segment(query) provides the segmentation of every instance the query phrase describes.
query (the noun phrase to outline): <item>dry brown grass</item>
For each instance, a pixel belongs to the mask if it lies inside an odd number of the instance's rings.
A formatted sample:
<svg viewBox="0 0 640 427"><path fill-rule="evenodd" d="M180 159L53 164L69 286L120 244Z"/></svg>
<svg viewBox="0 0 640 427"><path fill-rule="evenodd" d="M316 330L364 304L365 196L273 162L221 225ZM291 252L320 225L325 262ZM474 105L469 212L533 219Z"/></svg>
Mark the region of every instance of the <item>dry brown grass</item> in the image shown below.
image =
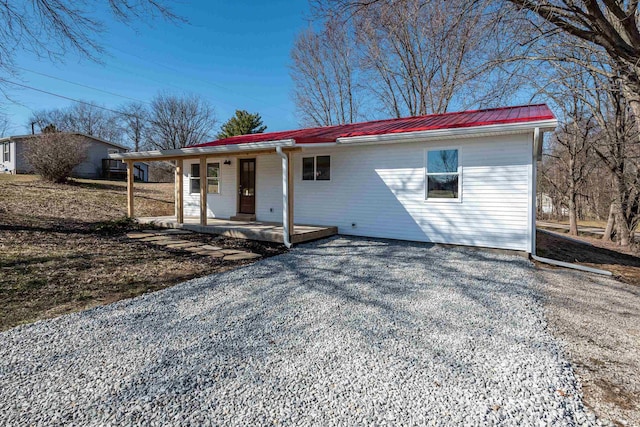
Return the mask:
<svg viewBox="0 0 640 427"><path fill-rule="evenodd" d="M4 209L17 215L29 217L62 219L69 221L98 222L118 219L126 216L126 183L117 181L89 180L79 179L73 180L68 184L57 184L39 180L34 175L0 175L0 187L2 191L0 202L0 213ZM174 214L173 199L174 184L162 183L135 183L134 188L134 202L136 214L141 216L152 215L170 215Z"/></svg>
<svg viewBox="0 0 640 427"><path fill-rule="evenodd" d="M75 180L69 184L56 184L44 182L30 175L0 175L0 321L0 330L24 323L119 300L163 288L188 279L231 268L248 262L229 262L156 246L128 239L125 232L138 226L123 220L126 210L126 186L124 182L107 181ZM135 199L136 213L141 216L168 215L173 213L173 184L149 184L135 183ZM216 244L231 247L249 247L253 251L267 256L281 252L281 248L273 245L219 238ZM192 235L191 239L210 241L216 237Z"/></svg>
<svg viewBox="0 0 640 427"><path fill-rule="evenodd" d="M605 220L578 220L578 226L585 227L590 227L605 228L607 221ZM563 219L559 220L555 219L544 219L544 221L556 223L560 224L569 225L569 219Z"/></svg>

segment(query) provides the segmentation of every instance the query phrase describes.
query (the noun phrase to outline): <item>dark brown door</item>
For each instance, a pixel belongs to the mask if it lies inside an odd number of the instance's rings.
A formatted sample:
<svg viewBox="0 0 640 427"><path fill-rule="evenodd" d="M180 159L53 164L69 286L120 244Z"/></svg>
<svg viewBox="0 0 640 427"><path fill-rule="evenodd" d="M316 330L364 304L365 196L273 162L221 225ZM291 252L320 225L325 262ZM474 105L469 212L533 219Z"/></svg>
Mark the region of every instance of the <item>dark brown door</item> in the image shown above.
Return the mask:
<svg viewBox="0 0 640 427"><path fill-rule="evenodd" d="M240 168L239 191L239 213L251 214L255 214L255 179L256 163L255 159L240 159L239 168Z"/></svg>

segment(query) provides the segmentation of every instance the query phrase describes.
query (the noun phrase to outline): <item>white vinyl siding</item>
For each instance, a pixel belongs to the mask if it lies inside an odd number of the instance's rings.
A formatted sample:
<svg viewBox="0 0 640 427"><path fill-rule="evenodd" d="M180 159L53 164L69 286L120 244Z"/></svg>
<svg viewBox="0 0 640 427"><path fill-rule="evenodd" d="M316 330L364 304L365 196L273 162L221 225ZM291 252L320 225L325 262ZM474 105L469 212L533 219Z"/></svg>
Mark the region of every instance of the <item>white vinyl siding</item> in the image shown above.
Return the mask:
<svg viewBox="0 0 640 427"><path fill-rule="evenodd" d="M231 159L232 165L225 165L223 161L227 158L207 158L207 164L219 163L220 167L219 176L219 193L216 194L212 193L207 194L207 206L208 216L212 218L227 218L236 215L237 199L237 159ZM190 179L191 165L199 163L199 160L185 160L183 166L184 173L183 178L184 215L196 217L200 215L199 207L200 203L200 196L199 192L190 194Z"/></svg>
<svg viewBox="0 0 640 427"><path fill-rule="evenodd" d="M257 156L256 161L256 218L261 221L265 221L282 222L282 208L283 204L282 195L282 160L279 156L275 155L267 155Z"/></svg>
<svg viewBox="0 0 640 427"><path fill-rule="evenodd" d="M5 142L0 144L0 151L2 152L0 155L0 173L16 173L16 162L17 154L15 148L16 146L15 142L8 140Z"/></svg>
<svg viewBox="0 0 640 427"><path fill-rule="evenodd" d="M331 182L302 181L300 175L296 176L294 219L296 223L338 226L341 234L490 247L528 251L529 222L528 213L529 208L528 191L532 151L531 134L454 140L455 147L460 147L461 203L431 203L425 200L425 150L452 146L446 141L435 143L414 143L335 148L303 152L297 158L326 154L331 154ZM301 173L301 168L296 168L296 174Z"/></svg>
<svg viewBox="0 0 640 427"><path fill-rule="evenodd" d="M359 146L345 146L317 149L305 148L294 156L294 219L296 224L337 226L340 234L489 247L528 251L530 228L530 173L532 166L532 135L524 134L433 142ZM426 150L452 146L459 148L460 200L455 203L432 203L425 199L426 172L425 157ZM256 156L256 220L278 222L282 220L282 180L281 159L275 155ZM209 158L208 162L221 162L221 195L208 195L209 217L228 218L236 214L237 202L237 159L233 157L231 166L222 164L225 158ZM302 181L302 157L331 156L331 179L326 181ZM185 216L199 216L199 194L189 195L185 178ZM190 170L187 161L184 170Z"/></svg>

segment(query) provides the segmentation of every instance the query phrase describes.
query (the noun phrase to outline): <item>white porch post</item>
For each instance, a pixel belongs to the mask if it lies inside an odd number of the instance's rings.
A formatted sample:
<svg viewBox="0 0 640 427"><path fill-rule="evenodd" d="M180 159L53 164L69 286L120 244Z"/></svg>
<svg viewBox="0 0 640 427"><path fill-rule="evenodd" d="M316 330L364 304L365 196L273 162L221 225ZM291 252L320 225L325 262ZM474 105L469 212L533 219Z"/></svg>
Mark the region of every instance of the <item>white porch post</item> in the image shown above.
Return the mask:
<svg viewBox="0 0 640 427"><path fill-rule="evenodd" d="M175 176L176 188L175 200L176 208L176 217L177 223L182 224L184 221L183 194L184 190L183 179L183 160L179 158L176 162Z"/></svg>
<svg viewBox="0 0 640 427"><path fill-rule="evenodd" d="M279 145L276 149L276 153L282 158L282 177L283 199L283 208L282 212L283 222L283 243L289 249L292 245L290 239L292 228L293 218L291 204L292 200L290 199L291 193L292 177L291 169L290 153L284 153Z"/></svg>
<svg viewBox="0 0 640 427"><path fill-rule="evenodd" d="M206 161L206 157L203 155L200 159L200 226L207 226L207 172L206 168L207 166Z"/></svg>
<svg viewBox="0 0 640 427"><path fill-rule="evenodd" d="M127 167L127 216L130 218L134 218L134 175L133 171L134 163L131 159L126 161Z"/></svg>
<svg viewBox="0 0 640 427"><path fill-rule="evenodd" d="M295 232L294 219L294 175L293 156L293 152L288 152L287 155L288 162L287 167L287 184L288 206L288 215L289 235L290 241L291 241Z"/></svg>

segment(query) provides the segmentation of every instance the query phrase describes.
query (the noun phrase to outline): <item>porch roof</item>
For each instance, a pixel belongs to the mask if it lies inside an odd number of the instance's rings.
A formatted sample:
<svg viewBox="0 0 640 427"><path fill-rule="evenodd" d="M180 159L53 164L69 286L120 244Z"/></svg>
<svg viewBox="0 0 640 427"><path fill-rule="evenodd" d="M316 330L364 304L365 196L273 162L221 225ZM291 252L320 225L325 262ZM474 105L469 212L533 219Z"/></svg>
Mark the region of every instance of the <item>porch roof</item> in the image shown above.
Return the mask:
<svg viewBox="0 0 640 427"><path fill-rule="evenodd" d="M555 116L546 104L527 105L467 111L374 121L341 125L237 136L213 141L181 149L140 152L118 153L109 156L114 159L129 160L162 160L181 157L196 157L204 155L229 155L260 151L274 151L275 147L292 147L315 146L360 143L377 144L399 142L407 142L413 140L441 139L466 136L507 133L529 131L537 127L542 131L553 130L557 124Z"/></svg>

